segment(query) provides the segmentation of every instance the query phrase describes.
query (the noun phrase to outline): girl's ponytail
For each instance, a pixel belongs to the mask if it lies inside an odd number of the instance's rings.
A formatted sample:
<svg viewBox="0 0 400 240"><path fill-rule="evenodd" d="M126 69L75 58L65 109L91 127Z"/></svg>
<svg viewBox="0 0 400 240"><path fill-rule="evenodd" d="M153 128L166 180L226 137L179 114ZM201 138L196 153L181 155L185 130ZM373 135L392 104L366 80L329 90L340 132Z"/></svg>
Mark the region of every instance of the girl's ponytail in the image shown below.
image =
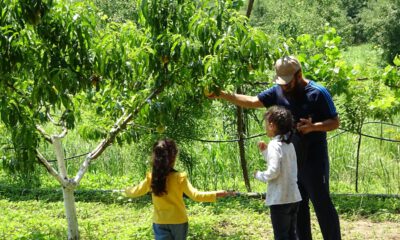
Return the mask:
<svg viewBox="0 0 400 240"><path fill-rule="evenodd" d="M153 145L153 151L152 156L153 160L152 165L153 163L152 172L152 180L151 184L152 192L157 196L161 196L167 194L166 187L166 180L169 173L174 170L173 168L175 161L177 153L177 147L174 141L169 139L160 140Z"/></svg>

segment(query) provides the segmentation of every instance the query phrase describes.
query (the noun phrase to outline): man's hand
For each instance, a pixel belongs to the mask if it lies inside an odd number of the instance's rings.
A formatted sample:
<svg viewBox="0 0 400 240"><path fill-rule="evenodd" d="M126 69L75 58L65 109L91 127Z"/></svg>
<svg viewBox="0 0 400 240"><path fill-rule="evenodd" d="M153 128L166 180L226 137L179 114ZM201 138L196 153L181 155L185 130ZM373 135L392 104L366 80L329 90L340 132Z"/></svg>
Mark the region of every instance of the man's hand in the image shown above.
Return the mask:
<svg viewBox="0 0 400 240"><path fill-rule="evenodd" d="M210 93L205 94L207 93L204 93L207 98L210 99L217 99L219 97L216 93L212 92L208 92Z"/></svg>
<svg viewBox="0 0 400 240"><path fill-rule="evenodd" d="M297 124L296 126L297 130L303 134L306 134L313 131L314 130L313 128L314 126L312 122L312 118L310 117L306 119L304 118L300 118L300 120Z"/></svg>
<svg viewBox="0 0 400 240"><path fill-rule="evenodd" d="M214 91L209 91L208 88L205 88L203 93L204 93L205 96L209 99L220 99L224 97L222 96L227 94L224 91L220 90L219 93L213 92Z"/></svg>

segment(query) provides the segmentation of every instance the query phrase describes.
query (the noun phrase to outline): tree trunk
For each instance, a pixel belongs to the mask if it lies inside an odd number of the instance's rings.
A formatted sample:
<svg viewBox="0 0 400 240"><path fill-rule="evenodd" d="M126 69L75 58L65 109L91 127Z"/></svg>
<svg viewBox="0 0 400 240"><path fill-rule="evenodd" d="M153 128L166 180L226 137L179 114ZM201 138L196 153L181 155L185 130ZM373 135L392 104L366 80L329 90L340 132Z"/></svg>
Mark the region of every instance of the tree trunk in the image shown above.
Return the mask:
<svg viewBox="0 0 400 240"><path fill-rule="evenodd" d="M253 8L254 0L249 0L248 6L246 14L246 15L249 19Z"/></svg>
<svg viewBox="0 0 400 240"><path fill-rule="evenodd" d="M63 187L63 193L65 210L68 224L68 240L77 240L80 238L79 233L78 221L77 218L75 200L74 193L74 189L67 188Z"/></svg>
<svg viewBox="0 0 400 240"><path fill-rule="evenodd" d="M246 188L248 192L251 192L251 187L248 174L246 157L245 156L245 148L244 137L245 133L244 118L243 108L237 106L237 128L239 141L238 141L240 157L241 166L244 180ZM241 93L241 89L239 88L238 87L237 91L240 95Z"/></svg>
<svg viewBox="0 0 400 240"><path fill-rule="evenodd" d="M68 240L79 240L79 230L76 211L74 192L75 188L75 184L65 184L62 186L63 194L65 211L67 219L68 225ZM65 158L62 145L61 138L57 136L52 136L52 140L57 160L59 174L63 180L68 180L65 182L69 183L67 173L65 162Z"/></svg>
<svg viewBox="0 0 400 240"><path fill-rule="evenodd" d="M244 116L243 108L242 108L238 106L236 107L237 113L237 127L239 142L238 140L240 159L242 171L243 176L246 188L248 192L251 192L251 187L248 174L247 163L245 155L245 144L244 137L245 133ZM246 15L249 19L252 11L254 0L250 0L248 6L246 14ZM241 88L238 88L237 91L238 94L242 94Z"/></svg>

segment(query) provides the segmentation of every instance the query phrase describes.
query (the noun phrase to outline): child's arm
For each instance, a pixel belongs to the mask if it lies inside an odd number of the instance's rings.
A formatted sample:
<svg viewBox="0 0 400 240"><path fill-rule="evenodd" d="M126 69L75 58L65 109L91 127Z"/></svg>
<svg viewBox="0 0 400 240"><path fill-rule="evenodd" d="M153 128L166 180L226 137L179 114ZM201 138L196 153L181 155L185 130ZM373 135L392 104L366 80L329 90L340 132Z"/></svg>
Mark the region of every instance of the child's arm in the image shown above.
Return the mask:
<svg viewBox="0 0 400 240"><path fill-rule="evenodd" d="M261 152L268 163L268 166L267 171L257 171L254 175L254 177L258 180L265 182L267 182L278 177L280 173L280 163L282 156L280 149L277 145L271 144L269 144L267 149Z"/></svg>
<svg viewBox="0 0 400 240"><path fill-rule="evenodd" d="M133 198L141 196L149 192L150 190L151 183L151 179L149 174L147 174L145 179L136 186L132 187L129 187L125 189L125 196Z"/></svg>
<svg viewBox="0 0 400 240"><path fill-rule="evenodd" d="M195 201L202 202L215 202L217 197L225 197L232 194L227 192L227 191L222 190L218 191L211 191L207 192L199 191L191 185L191 184L187 178L187 175L184 175L182 180L183 188L183 192L190 198Z"/></svg>
<svg viewBox="0 0 400 240"><path fill-rule="evenodd" d="M216 192L216 197L218 198L230 196L235 196L236 194L237 193L233 191L229 191L221 190Z"/></svg>

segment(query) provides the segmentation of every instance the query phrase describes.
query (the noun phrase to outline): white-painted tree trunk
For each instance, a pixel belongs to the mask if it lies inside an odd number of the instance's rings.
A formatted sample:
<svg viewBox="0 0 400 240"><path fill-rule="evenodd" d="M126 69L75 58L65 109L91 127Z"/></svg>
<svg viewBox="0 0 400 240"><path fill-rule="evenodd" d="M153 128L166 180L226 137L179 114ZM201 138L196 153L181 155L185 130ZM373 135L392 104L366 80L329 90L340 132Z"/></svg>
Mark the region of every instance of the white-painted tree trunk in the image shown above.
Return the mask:
<svg viewBox="0 0 400 240"><path fill-rule="evenodd" d="M52 139L53 144L57 160L58 166L58 170L59 174L63 181L62 187L65 211L67 219L68 225L68 240L78 240L80 236L79 235L79 230L75 202L74 191L76 187L76 184L74 184L73 180L68 179L67 170L66 171L65 159L60 136L53 136Z"/></svg>
<svg viewBox="0 0 400 240"><path fill-rule="evenodd" d="M79 232L77 216L76 211L75 200L74 193L74 189L71 189L63 187L63 193L65 210L68 224L68 240L78 240L79 238Z"/></svg>

